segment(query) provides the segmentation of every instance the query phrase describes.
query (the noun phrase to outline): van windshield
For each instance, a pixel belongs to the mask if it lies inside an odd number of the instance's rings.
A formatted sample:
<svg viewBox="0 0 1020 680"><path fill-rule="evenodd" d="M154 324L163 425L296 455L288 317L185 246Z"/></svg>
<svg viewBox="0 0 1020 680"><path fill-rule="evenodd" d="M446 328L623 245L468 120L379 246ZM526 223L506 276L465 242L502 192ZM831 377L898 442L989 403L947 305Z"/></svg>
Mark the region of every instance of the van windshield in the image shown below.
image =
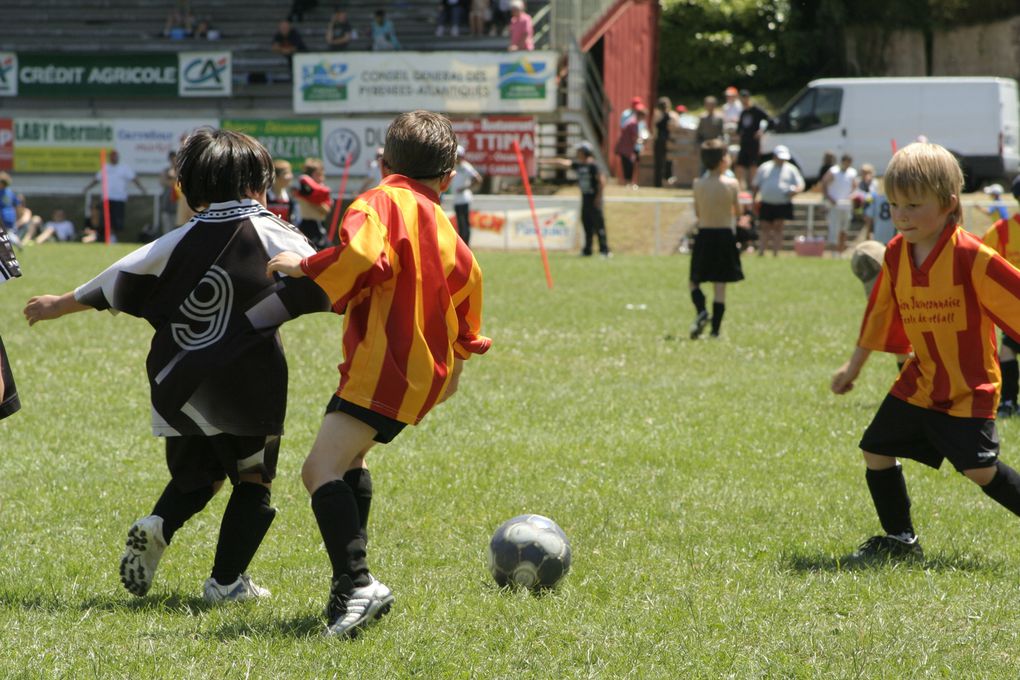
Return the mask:
<svg viewBox="0 0 1020 680"><path fill-rule="evenodd" d="M778 120L777 132L807 132L839 124L842 96L843 92L841 88L825 87L805 89L800 93L785 107Z"/></svg>

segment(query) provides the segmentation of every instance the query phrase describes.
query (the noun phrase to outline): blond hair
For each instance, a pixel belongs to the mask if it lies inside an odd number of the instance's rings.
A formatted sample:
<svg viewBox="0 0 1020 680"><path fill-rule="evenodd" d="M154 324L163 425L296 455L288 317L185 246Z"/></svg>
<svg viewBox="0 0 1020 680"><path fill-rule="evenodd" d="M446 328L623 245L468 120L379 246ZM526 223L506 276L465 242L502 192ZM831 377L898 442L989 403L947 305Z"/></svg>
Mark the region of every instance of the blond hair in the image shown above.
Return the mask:
<svg viewBox="0 0 1020 680"><path fill-rule="evenodd" d="M952 206L955 198L955 207L950 215L958 224L962 219L962 210L959 199L964 183L962 170L955 156L940 145L928 142L918 142L907 145L895 154L887 167L883 180L885 191L888 197L895 202L911 196L932 195L938 201L940 208L944 210Z"/></svg>

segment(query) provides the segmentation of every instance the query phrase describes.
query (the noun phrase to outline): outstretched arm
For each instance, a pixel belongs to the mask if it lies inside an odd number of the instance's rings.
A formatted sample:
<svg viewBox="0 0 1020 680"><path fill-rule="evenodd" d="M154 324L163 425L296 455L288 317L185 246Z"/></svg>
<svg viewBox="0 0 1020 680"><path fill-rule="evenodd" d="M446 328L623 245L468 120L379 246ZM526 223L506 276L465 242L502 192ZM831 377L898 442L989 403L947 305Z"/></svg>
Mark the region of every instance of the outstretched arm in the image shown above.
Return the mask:
<svg viewBox="0 0 1020 680"><path fill-rule="evenodd" d="M838 395L847 394L853 387L853 383L859 375L860 371L870 355L871 350L861 347L856 347L850 360L836 371L832 378L830 387L833 392Z"/></svg>
<svg viewBox="0 0 1020 680"><path fill-rule="evenodd" d="M24 310L24 314L30 326L40 321L57 319L67 314L88 310L93 308L78 302L75 298L74 291L70 291L62 295L45 295L33 297L29 300Z"/></svg>

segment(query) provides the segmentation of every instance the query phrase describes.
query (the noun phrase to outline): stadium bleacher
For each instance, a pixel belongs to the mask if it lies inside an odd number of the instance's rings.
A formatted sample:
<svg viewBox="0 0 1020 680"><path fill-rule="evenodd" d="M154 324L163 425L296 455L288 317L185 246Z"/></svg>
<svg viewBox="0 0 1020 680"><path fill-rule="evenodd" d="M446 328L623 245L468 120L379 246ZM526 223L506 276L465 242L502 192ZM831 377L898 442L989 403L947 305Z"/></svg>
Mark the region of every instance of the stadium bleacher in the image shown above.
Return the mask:
<svg viewBox="0 0 1020 680"><path fill-rule="evenodd" d="M222 34L218 41L189 39L173 40L161 36L167 17L178 5L172 0L4 0L3 20L0 24L0 43L4 50L28 52L176 52L185 50L228 49L233 53L235 95L274 97L278 85L290 79L286 60L269 49L278 23L290 9L290 0L241 0L191 1L191 12L197 21L206 20ZM375 10L385 9L405 50L504 50L509 39L503 37L471 37L465 25L459 36L436 37L437 0L401 0L393 3L344 4L325 1L306 13L302 21L295 24L311 52L325 50L325 28L336 6L344 7L360 37L351 45L354 50L369 50L369 29Z"/></svg>

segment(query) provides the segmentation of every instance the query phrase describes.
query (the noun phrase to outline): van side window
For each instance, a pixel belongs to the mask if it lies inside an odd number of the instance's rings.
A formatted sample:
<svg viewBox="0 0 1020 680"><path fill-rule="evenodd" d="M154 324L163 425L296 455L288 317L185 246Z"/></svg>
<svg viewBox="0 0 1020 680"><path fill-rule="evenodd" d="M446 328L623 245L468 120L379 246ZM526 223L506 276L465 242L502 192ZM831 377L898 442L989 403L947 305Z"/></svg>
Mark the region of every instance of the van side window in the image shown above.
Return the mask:
<svg viewBox="0 0 1020 680"><path fill-rule="evenodd" d="M783 115L783 127L792 132L805 132L820 129L838 124L842 97L842 90L838 88L812 88L805 91L802 96L791 105Z"/></svg>

